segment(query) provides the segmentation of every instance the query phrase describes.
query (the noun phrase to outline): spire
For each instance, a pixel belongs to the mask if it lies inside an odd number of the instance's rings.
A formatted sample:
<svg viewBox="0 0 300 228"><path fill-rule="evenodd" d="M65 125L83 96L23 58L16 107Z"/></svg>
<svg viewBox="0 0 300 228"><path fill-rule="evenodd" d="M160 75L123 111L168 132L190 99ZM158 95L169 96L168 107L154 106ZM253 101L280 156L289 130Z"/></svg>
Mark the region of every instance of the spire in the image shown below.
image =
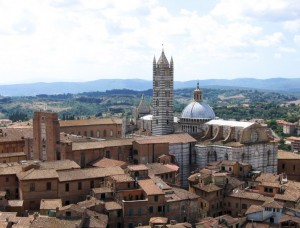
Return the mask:
<svg viewBox="0 0 300 228"><path fill-rule="evenodd" d="M153 64L156 64L156 59L154 54Z"/></svg>
<svg viewBox="0 0 300 228"><path fill-rule="evenodd" d="M157 63L159 65L169 65L169 63L166 57L163 49L162 48L162 52L160 57Z"/></svg>
<svg viewBox="0 0 300 228"><path fill-rule="evenodd" d="M170 65L173 65L173 59L171 55Z"/></svg>
<svg viewBox="0 0 300 228"><path fill-rule="evenodd" d="M203 93L199 86L199 82L198 81L196 89L194 91L194 101L199 102L201 102L203 98Z"/></svg>

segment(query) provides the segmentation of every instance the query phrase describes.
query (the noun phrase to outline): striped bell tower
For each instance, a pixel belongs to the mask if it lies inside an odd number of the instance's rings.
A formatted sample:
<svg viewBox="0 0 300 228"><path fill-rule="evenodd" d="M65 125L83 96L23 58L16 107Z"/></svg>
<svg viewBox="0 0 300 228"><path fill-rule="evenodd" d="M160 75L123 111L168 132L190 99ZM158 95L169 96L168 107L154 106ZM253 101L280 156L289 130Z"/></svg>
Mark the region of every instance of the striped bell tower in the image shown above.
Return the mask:
<svg viewBox="0 0 300 228"><path fill-rule="evenodd" d="M163 135L170 134L174 132L174 124L173 101L173 69L174 69L172 56L169 65L169 63L164 53L163 49L161 55L157 63L155 57L153 61L153 97L152 106L153 108L152 113L153 117L152 124L152 135Z"/></svg>

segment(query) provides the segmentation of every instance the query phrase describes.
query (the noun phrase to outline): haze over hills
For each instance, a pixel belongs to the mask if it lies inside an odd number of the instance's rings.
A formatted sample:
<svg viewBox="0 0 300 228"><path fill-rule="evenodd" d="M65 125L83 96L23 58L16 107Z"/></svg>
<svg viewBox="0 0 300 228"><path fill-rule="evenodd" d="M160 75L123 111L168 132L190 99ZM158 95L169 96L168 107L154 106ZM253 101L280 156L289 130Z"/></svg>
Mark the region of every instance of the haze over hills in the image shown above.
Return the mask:
<svg viewBox="0 0 300 228"><path fill-rule="evenodd" d="M114 89L120 89L145 90L152 88L152 81L139 79L100 79L100 80L85 82L65 82L43 83L20 84L4 85L0 85L0 94L6 96L33 96L39 94L53 94L76 93L95 91L104 91ZM266 79L244 78L231 79L233 80L221 79L198 80L184 81L175 81L175 89L195 87L196 83L199 82L201 87L212 87L216 88L231 87L243 89L249 89L270 90L282 92L287 92L295 95L300 93L300 78L274 78Z"/></svg>

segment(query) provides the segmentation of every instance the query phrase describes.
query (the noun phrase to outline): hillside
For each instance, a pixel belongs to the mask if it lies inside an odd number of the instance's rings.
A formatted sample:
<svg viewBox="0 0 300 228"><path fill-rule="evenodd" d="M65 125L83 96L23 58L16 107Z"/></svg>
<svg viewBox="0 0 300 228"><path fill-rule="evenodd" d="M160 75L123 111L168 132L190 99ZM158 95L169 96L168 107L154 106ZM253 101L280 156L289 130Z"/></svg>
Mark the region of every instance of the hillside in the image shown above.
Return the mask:
<svg viewBox="0 0 300 228"><path fill-rule="evenodd" d="M7 85L0 85L0 95L11 96L34 96L40 94L57 94L70 93L74 94L78 93L96 91L103 91L117 89L129 89L142 91L152 88L152 81L137 79L100 79L100 80L85 82L66 82L44 83L23 84ZM238 78L230 80L222 79L200 80L184 81L186 82L175 81L175 89L188 88L194 88L197 82L199 82L202 88L214 88L253 89L275 91L292 94L293 95L300 95L300 78L291 79L285 78L258 79L250 78Z"/></svg>
<svg viewBox="0 0 300 228"><path fill-rule="evenodd" d="M70 94L49 95L43 94L35 96L19 97L4 97L0 98L0 118L9 118L15 121L27 119L32 117L34 111L44 109L58 113L61 119L72 119L82 117L94 117L121 116L125 114L132 117L133 107L139 104L140 98L144 93L146 103L150 105L152 98L152 90L137 91L133 90L124 89L122 90L108 90L104 92L87 92L75 94ZM300 114L299 106L297 104L298 98L294 96L265 91L232 89L221 89L203 88L205 101L213 107L217 116L224 118L246 119L257 118L273 119L278 118L297 118ZM175 90L174 107L175 115L179 116L183 109L192 99L193 88L179 89Z"/></svg>

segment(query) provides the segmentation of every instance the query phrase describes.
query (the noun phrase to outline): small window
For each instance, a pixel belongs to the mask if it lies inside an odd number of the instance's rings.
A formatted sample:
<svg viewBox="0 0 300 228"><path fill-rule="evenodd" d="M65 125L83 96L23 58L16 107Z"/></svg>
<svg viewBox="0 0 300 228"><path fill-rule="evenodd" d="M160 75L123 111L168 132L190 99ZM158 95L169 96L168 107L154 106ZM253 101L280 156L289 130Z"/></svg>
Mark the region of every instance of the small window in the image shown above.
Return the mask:
<svg viewBox="0 0 300 228"><path fill-rule="evenodd" d="M285 168L285 164L283 162L282 167L283 171Z"/></svg>
<svg viewBox="0 0 300 228"><path fill-rule="evenodd" d="M66 217L71 217L71 212L69 211L66 212Z"/></svg>
<svg viewBox="0 0 300 228"><path fill-rule="evenodd" d="M52 189L52 187L51 182L47 182L47 183L46 187L48 191Z"/></svg>
<svg viewBox="0 0 300 228"><path fill-rule="evenodd" d="M158 202L158 195L155 195L154 197L154 201L157 202Z"/></svg>
<svg viewBox="0 0 300 228"><path fill-rule="evenodd" d="M65 191L68 192L69 192L69 183L66 183L65 186Z"/></svg>
<svg viewBox="0 0 300 228"><path fill-rule="evenodd" d="M78 190L82 190L82 182L78 182Z"/></svg>
<svg viewBox="0 0 300 228"><path fill-rule="evenodd" d="M110 137L113 137L113 132L114 131L110 130Z"/></svg>
<svg viewBox="0 0 300 228"><path fill-rule="evenodd" d="M9 177L6 177L6 182L9 182Z"/></svg>
<svg viewBox="0 0 300 228"><path fill-rule="evenodd" d="M31 192L35 191L35 183L30 183L30 190Z"/></svg>
<svg viewBox="0 0 300 228"><path fill-rule="evenodd" d="M94 188L94 181L90 181L90 188Z"/></svg>
<svg viewBox="0 0 300 228"><path fill-rule="evenodd" d="M158 212L162 212L162 206L158 206Z"/></svg>
<svg viewBox="0 0 300 228"><path fill-rule="evenodd" d="M150 206L149 209L149 213L153 213L153 206Z"/></svg>
<svg viewBox="0 0 300 228"><path fill-rule="evenodd" d="M133 214L133 209L131 208L129 208L128 213L129 216L132 216Z"/></svg>
<svg viewBox="0 0 300 228"><path fill-rule="evenodd" d="M142 214L142 209L140 208L138 208L138 215L141 216Z"/></svg>

